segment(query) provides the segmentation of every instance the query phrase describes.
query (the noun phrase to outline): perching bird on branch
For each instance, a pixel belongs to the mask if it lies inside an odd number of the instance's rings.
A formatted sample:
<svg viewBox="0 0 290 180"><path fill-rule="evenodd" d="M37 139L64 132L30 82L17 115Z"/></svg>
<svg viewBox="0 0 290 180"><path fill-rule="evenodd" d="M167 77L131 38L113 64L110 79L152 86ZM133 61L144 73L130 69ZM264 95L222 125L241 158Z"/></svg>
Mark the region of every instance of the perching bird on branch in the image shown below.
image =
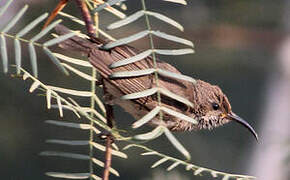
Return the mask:
<svg viewBox="0 0 290 180"><path fill-rule="evenodd" d="M124 71L133 71L149 69L154 67L152 57L148 57L140 61L115 68L109 68L112 63L137 55L139 51L132 47L127 45L118 46L108 50L101 48L106 42L98 38L85 39L77 36L71 38L60 43L60 47L70 51L78 52L85 56L87 56L90 62L102 76L104 85L106 88L105 102L111 104L116 104L120 106L138 120L155 108L158 104L157 96L153 95L137 99L127 100L123 100L119 97L130 94L143 91L157 86L153 75L114 79L110 77L112 73ZM161 94L161 106L166 107L173 110L195 119L199 123L195 124L165 113L162 122L157 116L147 123L154 126L162 125L173 131L185 131L205 129L211 129L222 125L232 121L240 123L245 127L258 139L257 133L248 123L233 112L228 99L218 86L213 85L198 79L195 84L187 81L166 77L159 75L159 87L166 89L175 94L189 100L193 105L192 107ZM179 74L181 74L176 68L165 62L158 60L157 67L164 70ZM69 33L70 30L60 25L56 27L57 33L61 35Z"/></svg>

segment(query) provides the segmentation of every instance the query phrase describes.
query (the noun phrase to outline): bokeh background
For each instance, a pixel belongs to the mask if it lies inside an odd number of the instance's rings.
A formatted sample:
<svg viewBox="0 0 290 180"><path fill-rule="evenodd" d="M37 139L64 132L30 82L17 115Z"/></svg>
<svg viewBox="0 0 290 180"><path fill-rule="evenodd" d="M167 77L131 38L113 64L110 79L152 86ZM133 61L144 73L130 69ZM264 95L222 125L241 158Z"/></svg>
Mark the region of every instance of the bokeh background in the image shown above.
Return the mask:
<svg viewBox="0 0 290 180"><path fill-rule="evenodd" d="M184 74L219 85L227 95L231 102L234 111L249 122L256 130L260 136L260 141L256 142L248 131L236 123L231 123L211 131L188 132L175 134L178 138L191 153L193 163L214 169L233 173L253 175L262 180L289 180L289 144L290 116L289 112L290 104L290 39L289 35L290 21L290 0L234 0L188 0L188 6L178 5L161 1L147 0L148 8L153 11L157 11L167 15L180 22L186 28L183 33L156 20L152 20L153 28L191 40L195 45L195 54L175 57L159 57L180 69ZM88 169L88 162L59 158L38 156L39 152L46 150L57 150L70 152L83 153L88 151L84 148L71 148L66 146L46 144L45 139L87 139L89 134L75 130L51 126L43 122L49 119L60 119L56 110L46 110L45 97L28 93L30 83L14 78L9 75L1 74L0 79L0 171L1 179L21 180L26 179L53 179L43 174L47 171L84 172ZM171 173L164 172L167 166L163 165L158 169L149 169L156 158L139 156L140 151L129 150L129 160L113 159L113 167L119 170L122 176L118 178L111 175L111 179L188 179L200 180L213 178L206 175L199 178L179 167ZM89 88L89 84L81 80L79 81L76 76L64 77L43 53L39 50L38 57L40 73L40 79L48 84L85 90ZM58 2L57 0L16 0L0 22L0 28L25 4L29 4L30 8L17 26L10 31L16 32L33 19L45 12L50 12ZM152 148L164 153L183 158L164 137L149 143ZM143 19L132 25L109 32L116 37L124 37L144 29L144 23ZM117 107L116 114L118 126L125 129L134 119ZM119 19L106 12L102 12L100 22L101 28ZM130 14L141 8L140 1L127 1L128 9L126 13ZM161 48L180 47L165 40L155 39L156 45ZM81 17L73 1L63 11ZM23 43L23 63L25 68L30 70L29 57ZM148 41L144 39L132 44L140 49L145 49ZM9 61L13 64L13 43L9 40ZM67 113L63 119L75 121L73 114ZM31 37L40 30L40 27L26 37ZM101 158L103 154L96 152L95 156ZM64 24L72 25L69 21L65 20ZM0 7L7 1L1 0ZM80 99L81 104L86 100ZM11 73L15 72L10 68Z"/></svg>

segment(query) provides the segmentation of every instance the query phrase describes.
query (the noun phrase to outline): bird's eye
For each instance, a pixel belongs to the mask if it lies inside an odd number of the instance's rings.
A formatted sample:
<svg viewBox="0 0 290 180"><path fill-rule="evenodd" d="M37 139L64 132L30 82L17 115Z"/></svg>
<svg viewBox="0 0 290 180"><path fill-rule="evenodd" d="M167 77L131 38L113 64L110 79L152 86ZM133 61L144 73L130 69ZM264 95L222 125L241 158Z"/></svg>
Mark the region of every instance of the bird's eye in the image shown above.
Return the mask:
<svg viewBox="0 0 290 180"><path fill-rule="evenodd" d="M217 103L213 103L212 106L214 110L218 110L219 109L219 105Z"/></svg>

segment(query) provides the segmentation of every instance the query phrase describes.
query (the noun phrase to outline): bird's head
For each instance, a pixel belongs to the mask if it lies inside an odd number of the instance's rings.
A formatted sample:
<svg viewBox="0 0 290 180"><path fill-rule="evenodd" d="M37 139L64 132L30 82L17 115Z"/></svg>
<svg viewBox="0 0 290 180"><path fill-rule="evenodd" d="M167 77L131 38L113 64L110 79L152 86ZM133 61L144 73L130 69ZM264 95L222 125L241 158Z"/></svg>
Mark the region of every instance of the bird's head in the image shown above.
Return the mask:
<svg viewBox="0 0 290 180"><path fill-rule="evenodd" d="M194 99L195 103L195 113L200 115L197 117L198 123L198 129L211 129L232 121L237 122L247 128L255 137L258 140L257 134L253 128L244 120L233 112L230 104L225 94L221 90L218 86L215 86L200 80L198 80L195 89L194 93L195 93Z"/></svg>

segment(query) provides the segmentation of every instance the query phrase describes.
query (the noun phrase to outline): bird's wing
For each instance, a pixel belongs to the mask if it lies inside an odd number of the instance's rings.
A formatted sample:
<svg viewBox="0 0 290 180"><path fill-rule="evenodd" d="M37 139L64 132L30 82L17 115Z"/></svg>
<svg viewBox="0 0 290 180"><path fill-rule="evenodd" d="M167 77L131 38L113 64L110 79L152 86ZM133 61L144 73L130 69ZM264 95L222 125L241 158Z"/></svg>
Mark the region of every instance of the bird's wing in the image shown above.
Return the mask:
<svg viewBox="0 0 290 180"><path fill-rule="evenodd" d="M142 70L155 67L153 65L152 57L148 57L140 61L116 68L110 70L109 66L113 63L136 55L140 52L136 49L130 46L126 45L119 46L108 50L104 50L99 47L106 42L98 38L94 38L89 40L76 36L71 38L60 43L59 42L59 46L65 49L69 50L73 52L78 52L83 55L87 56L92 64L106 81L111 84L119 91L120 91L120 95L124 95L143 91L151 88L155 85L154 81L154 76L150 75L138 77L117 79L112 79L109 77L113 72L126 71L131 71ZM191 100L192 97L187 97L192 95L192 90L193 86L192 83L187 82L159 76L159 86L164 88L178 95ZM165 62L157 60L157 64L158 68L176 73L181 74L176 68ZM57 33L61 35L71 32L69 29L59 24L56 28ZM154 104L155 100L151 98L141 98L135 101L138 103L142 103L146 102L148 104L150 100ZM175 103L171 100L166 100L166 98L161 98L168 104Z"/></svg>
<svg viewBox="0 0 290 180"><path fill-rule="evenodd" d="M103 77L121 91L123 95L139 92L149 89L155 86L155 83L153 83L155 80L153 75L129 78L116 79L112 79L109 77L113 72L142 70L152 68L154 67L152 57L148 57L140 61L123 66L117 68L111 69L108 67L113 63L136 55L140 52L134 48L127 45L122 45L124 46L119 46L109 50L110 51L101 50L97 48L92 49L89 55L89 60ZM161 76L159 76L159 86L164 88L176 94L185 98L191 98L185 96L188 95L187 91L191 90L193 84L188 82L182 81L178 81L174 79ZM181 74L176 68L167 63L163 61L158 60L157 63L158 68L173 72L179 74ZM148 99L141 98L139 103L145 102L146 100L148 104Z"/></svg>

